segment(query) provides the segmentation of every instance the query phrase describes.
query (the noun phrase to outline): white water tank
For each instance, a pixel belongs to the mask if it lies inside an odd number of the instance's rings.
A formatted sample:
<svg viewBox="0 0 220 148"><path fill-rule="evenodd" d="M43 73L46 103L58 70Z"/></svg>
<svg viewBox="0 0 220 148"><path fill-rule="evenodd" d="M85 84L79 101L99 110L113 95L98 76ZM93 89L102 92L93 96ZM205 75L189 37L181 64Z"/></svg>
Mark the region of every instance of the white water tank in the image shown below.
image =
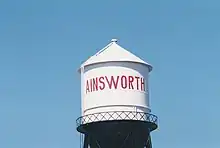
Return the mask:
<svg viewBox="0 0 220 148"><path fill-rule="evenodd" d="M126 111L142 112L149 113L150 111L149 101L148 82L148 73L152 70L152 66L133 54L118 45L116 39L112 39L112 41L105 47L82 64L80 68L81 78L81 91L82 115L94 114L103 112Z"/></svg>

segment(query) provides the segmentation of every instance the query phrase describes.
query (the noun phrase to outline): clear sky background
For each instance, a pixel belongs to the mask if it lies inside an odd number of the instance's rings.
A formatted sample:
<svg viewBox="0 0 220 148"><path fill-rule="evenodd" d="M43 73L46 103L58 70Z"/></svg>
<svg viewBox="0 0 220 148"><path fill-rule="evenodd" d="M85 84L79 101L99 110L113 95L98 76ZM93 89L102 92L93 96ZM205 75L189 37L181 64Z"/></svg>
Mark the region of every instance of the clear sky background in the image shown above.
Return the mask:
<svg viewBox="0 0 220 148"><path fill-rule="evenodd" d="M218 0L186 0L182 1L170 0L159 0L119 1L115 0L107 1L101 0L97 1L51 0L0 0L0 148L74 148L79 147L79 136L75 129L75 119L80 116L80 77L76 71L81 62L109 43L112 38L119 38L119 44L152 64L154 68L150 77L150 91L152 112L159 117L159 129L152 133L153 148L183 148L187 147L206 148L220 148L220 142L220 70L219 66L220 60L220 4Z"/></svg>

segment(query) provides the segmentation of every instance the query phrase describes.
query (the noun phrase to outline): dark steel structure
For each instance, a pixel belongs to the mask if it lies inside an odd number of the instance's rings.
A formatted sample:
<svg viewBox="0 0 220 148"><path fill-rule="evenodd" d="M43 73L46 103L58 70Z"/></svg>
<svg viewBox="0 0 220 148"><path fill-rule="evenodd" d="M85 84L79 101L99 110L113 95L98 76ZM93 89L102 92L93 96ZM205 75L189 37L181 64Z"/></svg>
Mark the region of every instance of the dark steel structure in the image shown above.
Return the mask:
<svg viewBox="0 0 220 148"><path fill-rule="evenodd" d="M81 148L152 148L150 132L157 129L157 116L147 113L142 112L124 111L114 111L110 112L104 112L87 115L80 117L76 120L77 124L77 131L81 133L81 144L82 142Z"/></svg>

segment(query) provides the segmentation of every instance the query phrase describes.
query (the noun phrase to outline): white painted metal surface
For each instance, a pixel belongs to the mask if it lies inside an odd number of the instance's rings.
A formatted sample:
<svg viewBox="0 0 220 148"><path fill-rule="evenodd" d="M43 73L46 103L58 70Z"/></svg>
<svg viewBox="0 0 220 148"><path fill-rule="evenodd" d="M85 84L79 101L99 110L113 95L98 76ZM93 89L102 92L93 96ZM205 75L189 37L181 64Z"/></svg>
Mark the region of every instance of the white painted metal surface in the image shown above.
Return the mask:
<svg viewBox="0 0 220 148"><path fill-rule="evenodd" d="M121 61L122 62L132 62L141 63L147 66L148 66L150 71L152 70L152 66L138 57L123 48L116 43L117 41L116 39L112 39L110 43L98 52L93 56L92 56L86 61L81 65L81 68L86 66L89 65L98 63L109 62L115 61L117 62Z"/></svg>
<svg viewBox="0 0 220 148"><path fill-rule="evenodd" d="M81 65L81 83L82 111L82 115L85 115L103 112L116 111L133 111L144 112L146 113L150 112L149 100L148 87L148 74L152 69L151 65L145 62L136 56L121 47L116 43L117 39L113 39L111 43L107 45L104 49L100 50L97 54L88 59L86 62Z"/></svg>

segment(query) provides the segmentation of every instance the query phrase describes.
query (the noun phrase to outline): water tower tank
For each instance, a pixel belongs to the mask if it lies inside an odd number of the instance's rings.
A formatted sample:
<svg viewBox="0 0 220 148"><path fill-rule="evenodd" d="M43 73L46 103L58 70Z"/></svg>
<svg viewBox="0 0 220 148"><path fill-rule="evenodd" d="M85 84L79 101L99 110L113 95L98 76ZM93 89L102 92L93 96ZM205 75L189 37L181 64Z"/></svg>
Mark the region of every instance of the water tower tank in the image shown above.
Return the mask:
<svg viewBox="0 0 220 148"><path fill-rule="evenodd" d="M151 112L149 102L148 79L149 72L152 70L152 66L133 54L118 45L116 39L112 39L109 44L82 64L79 70L81 75L81 90L82 116L77 119L77 130L84 135L83 141L84 147L99 148L99 147L104 148L127 148L134 147L136 148L151 147L150 132L157 128L157 117L149 112Z"/></svg>

